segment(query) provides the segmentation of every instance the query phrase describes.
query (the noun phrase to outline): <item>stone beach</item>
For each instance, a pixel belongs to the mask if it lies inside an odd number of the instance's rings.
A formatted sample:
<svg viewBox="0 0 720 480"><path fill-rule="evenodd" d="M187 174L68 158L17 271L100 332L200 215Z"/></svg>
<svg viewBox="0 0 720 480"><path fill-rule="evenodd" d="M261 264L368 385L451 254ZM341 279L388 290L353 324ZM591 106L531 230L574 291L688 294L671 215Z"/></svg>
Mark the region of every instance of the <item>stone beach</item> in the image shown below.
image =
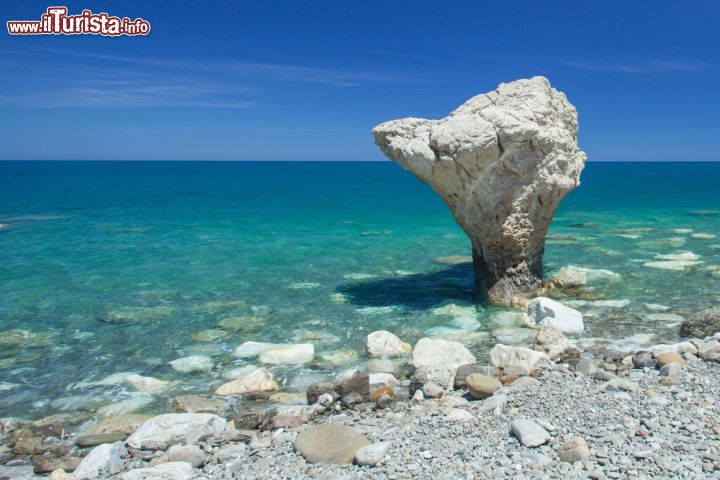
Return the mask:
<svg viewBox="0 0 720 480"><path fill-rule="evenodd" d="M581 351L550 322L534 330L536 338L533 347L495 345L488 364L479 363L460 343L422 338L408 355L404 342L386 330L368 334L367 351L376 363L393 356L395 373L367 373L360 367L338 372L335 381L311 384L304 398L279 396L270 372L261 367L219 388L214 397L188 396L174 398L167 407L171 413L159 415L124 414L80 419L63 414L35 421L9 418L0 419L0 478L38 478L44 474L56 479L110 478L123 480L156 479L376 478L381 479L428 478L720 478L720 334L632 351L620 351L598 346ZM194 358L174 365L204 365L204 359ZM528 314L537 311L536 303L529 302ZM151 380L133 381L155 387Z"/></svg>

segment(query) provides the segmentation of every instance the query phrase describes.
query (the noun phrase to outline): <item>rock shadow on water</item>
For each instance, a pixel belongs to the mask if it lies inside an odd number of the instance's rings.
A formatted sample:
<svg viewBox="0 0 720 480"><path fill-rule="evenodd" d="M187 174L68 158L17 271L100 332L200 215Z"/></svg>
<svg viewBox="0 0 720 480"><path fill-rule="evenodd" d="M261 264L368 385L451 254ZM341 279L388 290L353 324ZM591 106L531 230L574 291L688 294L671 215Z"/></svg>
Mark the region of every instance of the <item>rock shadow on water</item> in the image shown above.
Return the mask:
<svg viewBox="0 0 720 480"><path fill-rule="evenodd" d="M472 263L462 263L431 272L413 274L397 277L380 278L352 283L338 287L336 291L346 296L349 302L357 306L367 307L398 306L413 309L428 309L450 301L457 301L477 303L486 303L486 298L475 286L475 279Z"/></svg>

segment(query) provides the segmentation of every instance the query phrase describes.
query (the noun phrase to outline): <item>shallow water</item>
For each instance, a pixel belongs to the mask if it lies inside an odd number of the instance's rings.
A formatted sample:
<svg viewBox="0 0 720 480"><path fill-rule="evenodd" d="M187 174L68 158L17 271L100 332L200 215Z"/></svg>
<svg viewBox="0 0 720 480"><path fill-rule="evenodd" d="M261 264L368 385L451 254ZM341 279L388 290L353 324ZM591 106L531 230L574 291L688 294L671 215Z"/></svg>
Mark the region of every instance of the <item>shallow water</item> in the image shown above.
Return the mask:
<svg viewBox="0 0 720 480"><path fill-rule="evenodd" d="M469 243L437 196L410 175L391 163L34 163L0 162L0 415L35 417L62 411L91 411L122 400L125 408L162 409L168 397L187 392L209 393L208 385L253 363L231 354L245 340L316 343L316 362L306 367L270 367L287 391L301 391L306 384L364 360L364 337L373 330L389 329L410 343L425 335L449 335L468 343L480 357L497 341L491 332L519 324L513 311L476 305L470 265L445 266L432 263L437 256L469 255ZM591 273L588 292L562 300L586 313L586 338L603 338L624 345L675 340L679 318L720 302L720 164L590 163L583 174L581 187L564 201L551 227L544 263L549 273L567 265L611 271ZM132 372L178 382L163 393L137 393L110 374ZM195 353L210 355L216 364L212 372L191 375L174 372L167 362Z"/></svg>

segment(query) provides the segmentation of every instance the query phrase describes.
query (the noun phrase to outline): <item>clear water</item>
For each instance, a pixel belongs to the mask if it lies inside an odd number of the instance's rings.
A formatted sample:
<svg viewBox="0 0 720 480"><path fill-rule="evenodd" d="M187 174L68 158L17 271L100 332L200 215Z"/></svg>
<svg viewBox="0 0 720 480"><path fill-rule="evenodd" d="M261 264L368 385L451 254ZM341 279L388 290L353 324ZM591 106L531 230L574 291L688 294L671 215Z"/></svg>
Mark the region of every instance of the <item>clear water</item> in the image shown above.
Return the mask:
<svg viewBox="0 0 720 480"><path fill-rule="evenodd" d="M304 367L271 367L286 391L300 391L309 382L365 360L362 348L366 334L376 329L389 329L410 343L425 335L450 335L464 340L480 358L497 341L491 332L519 321L511 312L480 305L474 310L473 273L468 265L450 267L432 263L436 256L469 255L469 243L437 196L408 173L391 163L92 163L0 162L0 291L0 415L35 417L63 411L91 411L120 401L128 409L161 410L169 397L184 393L208 394L221 377L253 362L234 358L232 352L242 341L299 342L311 337L317 348L316 362ZM678 317L720 302L720 163L589 163L579 188L564 201L553 223L546 249L546 268L551 273L566 265L610 270L618 276L592 275L588 291L563 299L586 313L586 338L601 338L631 344L675 340ZM132 372L178 382L164 392L147 395L106 377L117 372ZM190 353L210 355L216 364L211 373L188 375L172 371L167 362ZM661 255L694 252L701 261L680 271L645 267ZM208 343L193 335L216 327L222 319L245 316L238 329ZM466 308L436 310L451 303Z"/></svg>

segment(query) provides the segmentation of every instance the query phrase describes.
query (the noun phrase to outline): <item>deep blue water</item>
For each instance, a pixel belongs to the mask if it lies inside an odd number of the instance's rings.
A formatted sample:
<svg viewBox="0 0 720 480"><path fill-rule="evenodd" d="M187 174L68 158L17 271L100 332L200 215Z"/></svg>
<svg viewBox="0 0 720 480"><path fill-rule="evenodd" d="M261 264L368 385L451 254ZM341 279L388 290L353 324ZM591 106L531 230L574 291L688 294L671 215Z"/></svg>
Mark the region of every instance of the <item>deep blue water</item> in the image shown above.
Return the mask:
<svg viewBox="0 0 720 480"><path fill-rule="evenodd" d="M469 254L469 244L440 199L408 173L391 163L61 162L0 162L0 289L0 414L40 415L75 409L91 412L113 402L129 400L140 409L151 409L180 392L205 392L233 370L253 363L233 357L232 350L245 340L292 342L315 338L317 362L303 367L271 367L286 391L301 390L306 383L364 360L363 340L371 330L390 329L411 343L426 335L463 336L479 356L496 341L497 328L518 323L512 312L474 305L472 273L468 267L447 267L431 262L437 256ZM657 341L674 339L678 318L720 301L720 163L588 163L580 187L563 202L551 229L544 261L550 274L565 265L612 271L593 274L589 288L596 303L569 298L586 315L587 337L615 340ZM97 381L117 372L132 372L178 382L165 392L150 395L134 392L123 383ZM212 372L192 375L175 373L166 365L171 359L198 353L210 356L216 364ZM657 269L644 264L687 252L700 256L680 270ZM218 321L243 316L248 328L220 329L223 337L206 343L197 333L218 328ZM320 332L338 337L321 339ZM458 309L441 309L452 302Z"/></svg>

